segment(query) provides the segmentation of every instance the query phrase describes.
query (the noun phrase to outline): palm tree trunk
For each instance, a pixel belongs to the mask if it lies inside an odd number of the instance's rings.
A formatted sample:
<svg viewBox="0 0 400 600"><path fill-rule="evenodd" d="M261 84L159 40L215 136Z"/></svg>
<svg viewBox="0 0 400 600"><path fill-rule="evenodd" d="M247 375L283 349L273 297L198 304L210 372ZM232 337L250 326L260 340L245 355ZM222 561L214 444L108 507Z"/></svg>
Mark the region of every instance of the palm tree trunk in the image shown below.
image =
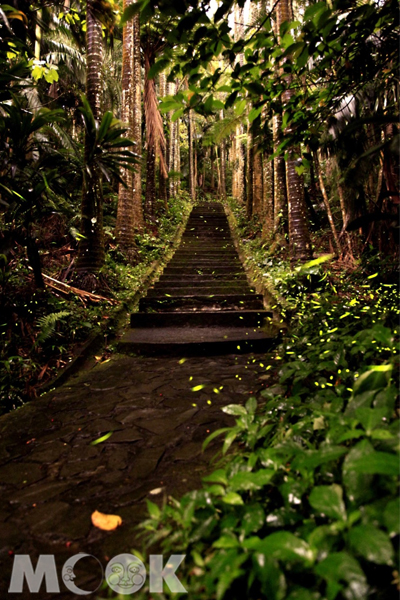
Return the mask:
<svg viewBox="0 0 400 600"><path fill-rule="evenodd" d="M140 152L141 142L141 107L137 105L138 97L140 101L140 92L141 82L139 61L139 79L138 76L138 58L140 60L134 45L141 41L136 31L137 24L136 18L127 22L123 30L122 82L121 115L122 122L129 124L126 136L136 141L135 153ZM126 187L120 184L119 189L116 228L116 240L120 249L130 261L134 261L136 256L134 235L136 230L141 229L143 225L143 218L141 202L141 193L138 197L136 186L138 185L141 192L140 165L135 173L125 168L123 175L126 183ZM124 9L130 4L132 0L124 0ZM137 123L139 119L139 128Z"/></svg>
<svg viewBox="0 0 400 600"><path fill-rule="evenodd" d="M188 143L189 165L189 190L192 201L195 201L196 197L195 176L194 151L194 131L193 114L193 110L189 108L188 121Z"/></svg>
<svg viewBox="0 0 400 600"><path fill-rule="evenodd" d="M303 180L296 170L296 158L300 153L299 148L292 148L286 161L286 177L288 204L289 234L289 238L290 256L292 261L308 261L312 256L312 252L305 207ZM282 23L291 19L289 0L280 0L277 9L277 26L279 32ZM285 76L287 87L282 96L283 104L283 109L290 100L294 92L290 89L291 77ZM290 129L287 129L287 133L290 133Z"/></svg>
<svg viewBox="0 0 400 600"><path fill-rule="evenodd" d="M273 234L274 210L274 184L273 161L269 159L266 152L263 157L263 222L262 237L272 239Z"/></svg>
<svg viewBox="0 0 400 600"><path fill-rule="evenodd" d="M103 218L103 203L101 179L100 175L93 167L89 173L85 172L81 209L81 232L83 237L80 242L79 247L76 270L82 272L97 274L103 265L105 256L104 245ZM102 28L94 13L92 2L87 2L87 9L86 25L87 67L86 94L95 119L99 121L101 106L101 76L102 54ZM85 144L85 161L88 165L89 157L89 151L88 138L86 133Z"/></svg>

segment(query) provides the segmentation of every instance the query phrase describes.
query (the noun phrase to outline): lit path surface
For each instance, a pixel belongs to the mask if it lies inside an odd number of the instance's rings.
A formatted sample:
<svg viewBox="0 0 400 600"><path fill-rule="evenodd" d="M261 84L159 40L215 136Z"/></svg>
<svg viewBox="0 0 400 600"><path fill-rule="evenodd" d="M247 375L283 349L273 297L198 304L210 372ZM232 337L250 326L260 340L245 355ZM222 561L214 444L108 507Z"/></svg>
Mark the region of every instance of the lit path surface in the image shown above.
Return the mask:
<svg viewBox="0 0 400 600"><path fill-rule="evenodd" d="M194 207L179 248L158 282L140 302L140 312L132 315L131 327L119 343L120 352L135 352L134 357L116 354L108 361L93 367L93 360L65 385L0 419L0 598L75 598L62 584L61 569L66 560L80 552L91 554L105 566L114 556L140 547L136 526L146 515L146 499L162 504L170 494L176 497L199 486L220 443L217 439L202 454L202 444L208 434L234 421L220 410L230 403L243 403L268 383L264 354L276 340L261 327L266 316L261 297L250 288L232 241L226 217L220 204L212 203ZM36 597L26 589L22 594L7 594L15 554L28 554L35 566L40 554L54 554L60 582L60 594L46 594L44 584ZM75 584L82 589L94 590L99 582L99 564L86 558L77 564ZM114 532L105 532L91 525L91 514L95 511L122 516L123 524ZM111 432L110 437L95 445L90 443Z"/></svg>

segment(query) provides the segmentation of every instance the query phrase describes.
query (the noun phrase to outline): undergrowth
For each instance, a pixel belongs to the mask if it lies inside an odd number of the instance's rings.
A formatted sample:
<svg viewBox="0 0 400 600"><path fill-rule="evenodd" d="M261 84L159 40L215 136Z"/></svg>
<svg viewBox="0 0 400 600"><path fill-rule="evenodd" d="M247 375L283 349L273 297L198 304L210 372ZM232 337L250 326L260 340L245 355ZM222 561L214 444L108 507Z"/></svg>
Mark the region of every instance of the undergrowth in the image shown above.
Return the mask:
<svg viewBox="0 0 400 600"><path fill-rule="evenodd" d="M106 342L115 331L117 314L123 310L127 311L132 298L141 287L152 263L161 259L170 249L175 232L191 208L188 196L184 194L175 199L167 213L162 207L155 222L144 232L136 237L138 261L136 265L127 264L115 244L110 231L105 266L101 274L107 285L104 295L105 299L99 302L89 301L73 293L62 294L50 287L37 291L23 249L16 244L9 257L2 255L0 278L0 310L2 317L0 321L0 414L18 408L41 393L42 386L51 381L60 369L71 361L76 351L95 333L103 333ZM69 264L60 252L66 239L60 237L61 241L53 247L50 241L45 256L45 273L58 280Z"/></svg>
<svg viewBox="0 0 400 600"><path fill-rule="evenodd" d="M145 539L145 548L139 556L161 552L166 557L176 553L187 555L177 574L192 600L259 600L353 600L398 598L398 566L399 516L398 476L399 460L399 323L398 288L386 271L369 273L355 267L346 272L326 262L289 273L282 281L281 293L293 309L291 329L266 367L272 384L242 405L228 405L223 410L237 419L235 425L212 433L203 446L219 436L223 438L215 470L203 479L203 486L178 499L170 497L162 507L148 501L149 518L141 524ZM151 597L146 583L135 596L138 600ZM165 587L159 599L177 597Z"/></svg>

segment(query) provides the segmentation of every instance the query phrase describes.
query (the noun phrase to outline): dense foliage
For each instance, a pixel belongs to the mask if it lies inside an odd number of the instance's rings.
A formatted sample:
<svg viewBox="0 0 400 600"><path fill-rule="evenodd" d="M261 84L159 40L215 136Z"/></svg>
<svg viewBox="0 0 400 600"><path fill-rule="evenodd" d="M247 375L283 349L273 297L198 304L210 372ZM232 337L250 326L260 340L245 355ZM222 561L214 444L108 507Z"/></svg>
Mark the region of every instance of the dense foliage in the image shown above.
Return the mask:
<svg viewBox="0 0 400 600"><path fill-rule="evenodd" d="M280 289L283 299L288 292L296 304L296 315L282 344L272 356L258 358L265 366L266 388L248 400L245 406L229 405L222 410L236 418L235 426L211 433L204 446L219 435L224 437L217 468L206 477L202 488L177 499L171 498L162 508L148 501L149 519L144 523L148 552L161 547L164 554L181 552L187 555L179 574L192 599L220 598L317 599L395 598L398 580L396 553L399 533L398 466L399 459L398 420L399 313L397 284L388 283L376 272L366 277L358 270L337 277L330 267L305 266L297 276L297 294L292 293L296 276L292 276L291 286ZM312 292L305 283L309 274L318 275Z"/></svg>

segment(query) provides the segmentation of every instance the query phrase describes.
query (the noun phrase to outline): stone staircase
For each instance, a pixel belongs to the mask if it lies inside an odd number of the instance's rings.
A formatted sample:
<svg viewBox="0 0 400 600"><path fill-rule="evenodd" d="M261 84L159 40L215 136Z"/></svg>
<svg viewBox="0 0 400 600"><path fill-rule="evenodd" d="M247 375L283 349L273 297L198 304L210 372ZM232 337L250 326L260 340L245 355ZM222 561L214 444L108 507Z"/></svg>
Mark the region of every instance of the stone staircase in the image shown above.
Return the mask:
<svg viewBox="0 0 400 600"><path fill-rule="evenodd" d="M192 210L179 247L158 281L148 291L147 296L139 301L139 312L131 314L131 329L126 331L119 343L119 350L146 354L191 355L252 352L267 351L276 340L276 335L267 332L265 318L273 315L264 309L262 295L258 294L250 287L232 240L228 222L222 205L216 202L198 204Z"/></svg>

